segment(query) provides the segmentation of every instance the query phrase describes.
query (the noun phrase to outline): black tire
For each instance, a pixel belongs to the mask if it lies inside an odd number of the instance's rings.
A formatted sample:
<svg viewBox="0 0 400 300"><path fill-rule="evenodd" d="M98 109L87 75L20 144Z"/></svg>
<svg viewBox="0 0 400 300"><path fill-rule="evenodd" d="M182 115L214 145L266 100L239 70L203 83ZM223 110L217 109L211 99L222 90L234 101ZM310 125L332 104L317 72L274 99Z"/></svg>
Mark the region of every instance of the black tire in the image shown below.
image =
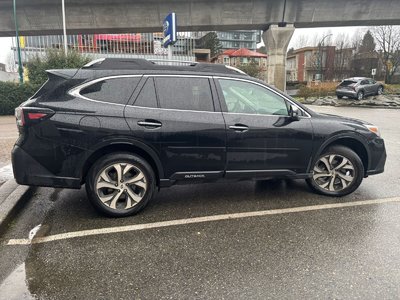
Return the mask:
<svg viewBox="0 0 400 300"><path fill-rule="evenodd" d="M364 99L364 97L365 95L363 91L360 91L357 93L356 100L360 100Z"/></svg>
<svg viewBox="0 0 400 300"><path fill-rule="evenodd" d="M328 196L339 197L347 195L353 192L358 188L362 181L364 177L364 167L362 162L360 158L354 151L349 148L342 146L333 146L324 151L314 162L312 172L314 176L305 180L312 190L320 194ZM333 178L334 182L337 182L337 185L342 186L342 189L338 189L334 191L331 191L325 188L321 187L321 182L313 177L317 174L316 173L315 168L319 166L320 159L330 155L337 155L345 158L350 161L354 169L354 173L351 169L347 171L354 179L343 189L343 185L340 181L341 177L335 174ZM328 180L333 177L325 176L322 177L322 181L324 177ZM346 174L341 174L347 177L347 172ZM328 173L330 171L325 171Z"/></svg>
<svg viewBox="0 0 400 300"><path fill-rule="evenodd" d="M342 99L344 97L340 95L337 95L337 96L338 99Z"/></svg>
<svg viewBox="0 0 400 300"><path fill-rule="evenodd" d="M111 217L123 217L132 215L137 213L145 207L152 198L156 188L156 178L153 170L147 161L139 156L129 153L114 153L103 156L94 163L90 169L86 178L86 191L89 199L93 206L100 212ZM103 199L118 194L118 199L126 201L126 207L128 207L128 201L133 206L129 208L120 207L125 203L119 200L115 202L119 207L111 208L111 200L103 202L100 198L99 193L103 193L103 189L96 190L97 181L98 181L102 172L119 164L122 166L129 164L131 166L130 170L134 169L137 174L143 174L142 184L147 188L138 187L134 184L126 183L127 186L122 187L124 178L127 174L122 170L120 183L114 176L114 180L112 183L119 186L114 189L116 190L105 188L110 193L106 195L103 195ZM141 191L140 200L136 202L130 197L128 195L127 188L131 193L133 189L138 189ZM111 181L111 177L107 178Z"/></svg>
<svg viewBox="0 0 400 300"><path fill-rule="evenodd" d="M379 86L377 92L376 96L377 95L382 95L384 90L383 86Z"/></svg>

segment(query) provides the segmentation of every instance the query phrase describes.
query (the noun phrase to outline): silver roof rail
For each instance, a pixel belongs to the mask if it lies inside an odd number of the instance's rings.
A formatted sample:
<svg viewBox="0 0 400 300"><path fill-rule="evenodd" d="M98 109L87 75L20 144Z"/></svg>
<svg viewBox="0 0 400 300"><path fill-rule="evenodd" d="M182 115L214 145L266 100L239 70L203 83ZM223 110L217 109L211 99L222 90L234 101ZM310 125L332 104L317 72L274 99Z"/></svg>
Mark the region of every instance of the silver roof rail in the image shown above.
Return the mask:
<svg viewBox="0 0 400 300"><path fill-rule="evenodd" d="M245 75L249 76L248 74L241 70L235 67L231 66L225 65L226 68L233 70L243 75Z"/></svg>
<svg viewBox="0 0 400 300"><path fill-rule="evenodd" d="M160 59L155 59L147 58L149 59L145 59L152 62L170 62L179 63L194 64L198 64L198 62L194 61L188 61L176 60Z"/></svg>
<svg viewBox="0 0 400 300"><path fill-rule="evenodd" d="M96 64L104 61L106 59L104 58L98 58L100 59L96 59L91 61L83 66L83 68L87 68L92 66Z"/></svg>

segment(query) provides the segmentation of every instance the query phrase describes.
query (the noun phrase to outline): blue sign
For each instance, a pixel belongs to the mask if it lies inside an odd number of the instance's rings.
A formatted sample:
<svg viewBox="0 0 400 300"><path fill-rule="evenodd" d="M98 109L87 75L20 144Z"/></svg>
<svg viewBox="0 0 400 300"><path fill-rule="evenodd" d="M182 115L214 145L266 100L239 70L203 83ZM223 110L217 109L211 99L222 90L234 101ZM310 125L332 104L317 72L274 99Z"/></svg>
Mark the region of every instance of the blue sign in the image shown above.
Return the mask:
<svg viewBox="0 0 400 300"><path fill-rule="evenodd" d="M165 17L163 24L163 31L164 37L163 42L163 46L166 47L169 45L173 45L177 40L176 35L176 17L175 13L171 13Z"/></svg>

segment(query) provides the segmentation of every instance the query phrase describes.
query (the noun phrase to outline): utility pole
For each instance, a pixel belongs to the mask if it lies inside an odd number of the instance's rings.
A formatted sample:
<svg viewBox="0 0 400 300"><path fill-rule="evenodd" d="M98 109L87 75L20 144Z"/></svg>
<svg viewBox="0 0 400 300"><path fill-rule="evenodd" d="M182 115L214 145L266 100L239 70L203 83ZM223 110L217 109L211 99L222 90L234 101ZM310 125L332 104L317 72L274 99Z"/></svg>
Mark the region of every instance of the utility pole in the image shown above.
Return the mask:
<svg viewBox="0 0 400 300"><path fill-rule="evenodd" d="M330 36L332 36L332 34L327 34L329 35L324 36L319 43L319 70L320 80L322 83L322 77L323 79L322 72L322 56L323 58L322 51L322 46L325 39L326 38Z"/></svg>
<svg viewBox="0 0 400 300"><path fill-rule="evenodd" d="M16 0L13 0L13 9L15 26L16 34L17 51L18 55L18 65L19 81L21 85L23 82L23 70L21 57L21 53L19 37L18 24L16 13Z"/></svg>
<svg viewBox="0 0 400 300"><path fill-rule="evenodd" d="M66 56L68 52L67 40L66 27L65 10L65 0L62 0L62 15L63 27L64 43L64 52Z"/></svg>

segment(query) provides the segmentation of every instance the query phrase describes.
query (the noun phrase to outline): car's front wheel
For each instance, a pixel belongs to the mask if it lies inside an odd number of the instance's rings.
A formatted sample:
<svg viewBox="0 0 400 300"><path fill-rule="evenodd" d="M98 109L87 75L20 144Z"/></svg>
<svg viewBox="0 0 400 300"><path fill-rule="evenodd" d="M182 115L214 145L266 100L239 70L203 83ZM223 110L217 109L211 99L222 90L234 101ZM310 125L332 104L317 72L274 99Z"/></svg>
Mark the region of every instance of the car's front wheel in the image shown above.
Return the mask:
<svg viewBox="0 0 400 300"><path fill-rule="evenodd" d="M95 208L106 215L114 217L122 217L131 215L140 211L149 201L152 197L155 190L156 182L154 173L150 165L142 157L127 153L118 153L104 156L94 163L88 173L86 181L86 189L88 197Z"/></svg>
<svg viewBox="0 0 400 300"><path fill-rule="evenodd" d="M359 91L356 96L357 100L362 100L364 97L364 92L363 91Z"/></svg>
<svg viewBox="0 0 400 300"><path fill-rule="evenodd" d="M381 85L379 88L378 86L377 95L382 95L383 93L383 88Z"/></svg>
<svg viewBox="0 0 400 300"><path fill-rule="evenodd" d="M328 149L322 154L318 158L315 163L312 172L312 177L307 180L308 185L315 191L323 195L340 197L349 194L356 190L362 182L364 175L364 166L359 156L352 150L343 146L333 146Z"/></svg>

